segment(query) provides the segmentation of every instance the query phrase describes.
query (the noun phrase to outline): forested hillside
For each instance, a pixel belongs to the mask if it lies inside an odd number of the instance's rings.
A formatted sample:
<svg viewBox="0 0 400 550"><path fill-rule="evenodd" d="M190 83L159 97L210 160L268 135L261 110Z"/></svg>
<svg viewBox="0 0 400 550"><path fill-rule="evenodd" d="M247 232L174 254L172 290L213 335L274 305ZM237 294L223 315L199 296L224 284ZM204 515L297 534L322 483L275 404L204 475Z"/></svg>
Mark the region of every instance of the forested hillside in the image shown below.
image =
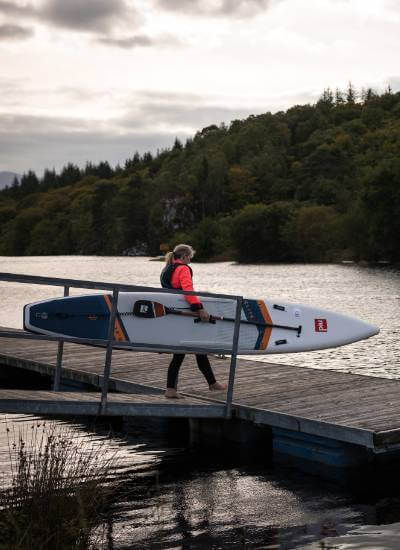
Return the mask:
<svg viewBox="0 0 400 550"><path fill-rule="evenodd" d="M48 170L40 180L31 171L7 189L0 192L0 255L109 254L141 253L155 255L181 241L191 242L197 250L199 260L234 258L242 262L333 261L343 260L400 261L400 93L392 93L390 89L379 95L369 89L358 95L350 84L346 92L326 90L315 105L294 106L285 112L269 113L232 121L230 125L208 126L183 144L176 140L172 148L156 154L134 154L123 166L112 169L106 161L97 165L88 164L83 170L69 163L59 174Z"/></svg>

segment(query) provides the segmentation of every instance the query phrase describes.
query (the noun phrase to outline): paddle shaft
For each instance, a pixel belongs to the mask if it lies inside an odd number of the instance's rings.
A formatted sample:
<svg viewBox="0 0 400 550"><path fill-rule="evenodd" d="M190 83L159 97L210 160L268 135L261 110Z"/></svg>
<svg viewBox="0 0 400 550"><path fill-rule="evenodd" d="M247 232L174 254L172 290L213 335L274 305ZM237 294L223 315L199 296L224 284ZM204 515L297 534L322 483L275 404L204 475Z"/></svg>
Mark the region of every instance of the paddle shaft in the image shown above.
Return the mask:
<svg viewBox="0 0 400 550"><path fill-rule="evenodd" d="M267 323L257 322L256 321L240 320L240 324L244 324L262 327L265 328L277 328L287 330L291 330L296 331L299 335L301 332L301 325L297 326L298 327ZM166 307L164 311L168 314L172 314L188 316L197 318L199 323L200 320L196 312L176 310L175 309ZM234 318L225 317L221 316L210 315L210 322L218 320L220 321L235 322Z"/></svg>

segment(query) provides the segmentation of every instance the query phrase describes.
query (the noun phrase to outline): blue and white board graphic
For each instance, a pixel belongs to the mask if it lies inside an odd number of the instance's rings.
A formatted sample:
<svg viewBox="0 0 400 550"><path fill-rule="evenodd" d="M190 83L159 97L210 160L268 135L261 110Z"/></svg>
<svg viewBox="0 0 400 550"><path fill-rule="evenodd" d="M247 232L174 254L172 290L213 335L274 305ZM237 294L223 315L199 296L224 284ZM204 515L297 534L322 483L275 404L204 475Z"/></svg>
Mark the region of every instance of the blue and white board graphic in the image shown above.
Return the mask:
<svg viewBox="0 0 400 550"><path fill-rule="evenodd" d="M183 295L160 293L120 293L117 307L118 311L114 329L114 339L118 348L118 341L133 349L155 351L146 345L168 346L164 351L191 351L196 352L209 349L228 351L232 347L236 301L228 299L201 298L205 308L215 319L214 323L196 322ZM242 307L238 354L264 354L301 352L341 346L376 335L379 331L378 327L351 317L308 306L264 299L244 299ZM70 297L48 300L26 305L24 309L24 328L35 333L94 339L107 339L110 314L112 306L112 295L106 294Z"/></svg>

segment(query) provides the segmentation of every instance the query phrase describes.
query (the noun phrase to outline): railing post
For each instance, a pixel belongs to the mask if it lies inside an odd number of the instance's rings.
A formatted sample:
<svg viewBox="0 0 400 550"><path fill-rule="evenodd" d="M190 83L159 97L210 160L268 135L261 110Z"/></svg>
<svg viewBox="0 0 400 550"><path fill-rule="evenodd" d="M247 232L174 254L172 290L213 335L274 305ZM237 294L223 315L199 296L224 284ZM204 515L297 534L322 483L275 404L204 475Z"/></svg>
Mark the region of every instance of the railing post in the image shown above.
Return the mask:
<svg viewBox="0 0 400 550"><path fill-rule="evenodd" d="M228 388L227 395L226 408L225 417L230 420L232 413L232 408L233 392L237 359L238 341L239 343L240 323L243 298L240 296L236 298L237 301L236 306L235 321L233 338L232 347L232 351L230 367Z"/></svg>
<svg viewBox="0 0 400 550"><path fill-rule="evenodd" d="M109 380L111 371L111 364L113 347L114 333L115 322L117 310L119 292L118 288L113 288L113 297L112 308L110 313L110 317L108 333L108 341L105 362L103 381L102 390L100 410L100 414L104 414L106 409Z"/></svg>
<svg viewBox="0 0 400 550"><path fill-rule="evenodd" d="M57 359L53 385L53 391L59 391L61 377L62 363L63 356L64 342L59 342L58 344ZM65 285L67 286L64 286L64 297L70 296L69 295L69 286Z"/></svg>

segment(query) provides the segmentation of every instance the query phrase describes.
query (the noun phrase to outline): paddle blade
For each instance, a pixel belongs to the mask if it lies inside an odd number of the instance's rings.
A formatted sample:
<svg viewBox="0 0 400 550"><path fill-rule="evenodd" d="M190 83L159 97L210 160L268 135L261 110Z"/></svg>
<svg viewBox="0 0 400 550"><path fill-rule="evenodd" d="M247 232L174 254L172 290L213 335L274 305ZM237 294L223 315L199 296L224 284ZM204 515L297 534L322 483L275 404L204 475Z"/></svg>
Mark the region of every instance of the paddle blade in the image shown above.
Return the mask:
<svg viewBox="0 0 400 550"><path fill-rule="evenodd" d="M133 311L134 315L144 318L154 318L164 316L166 315L165 306L159 303L146 300L139 300L134 303Z"/></svg>

